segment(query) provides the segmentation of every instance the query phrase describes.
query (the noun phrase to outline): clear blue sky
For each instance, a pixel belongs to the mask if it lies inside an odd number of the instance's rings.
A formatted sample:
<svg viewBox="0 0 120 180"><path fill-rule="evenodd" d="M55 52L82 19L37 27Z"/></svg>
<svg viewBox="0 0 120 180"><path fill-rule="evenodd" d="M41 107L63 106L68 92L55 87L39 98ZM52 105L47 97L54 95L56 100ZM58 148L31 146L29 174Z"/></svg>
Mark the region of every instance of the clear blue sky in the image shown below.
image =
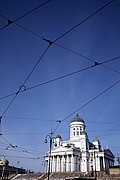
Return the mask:
<svg viewBox="0 0 120 180"><path fill-rule="evenodd" d="M51 129L55 132L54 136L60 133L64 141L69 139L69 126L70 122L75 115L75 113L60 124L60 126L56 129L57 124L56 120L62 120L91 100L116 82L120 80L120 58L115 60L67 77L26 91L18 94L13 102L6 112L5 111L11 101L14 97L14 95L7 98L0 99L0 116L2 116L2 137L0 137L0 152L1 158L5 157L10 161L10 165L16 166L19 160L19 166L36 171L43 171L42 161L45 154L49 148L49 144L44 143L45 136L48 135ZM48 43L38 36L54 41L77 24L81 22L110 1L106 0L51 0L43 6L6 27L0 30L0 98L13 93L17 92L47 47ZM94 65L94 61L101 62L120 56L120 40L119 36L120 28L120 0L115 0L102 10L68 33L55 42L57 44L52 44L43 57L25 84L27 89L34 86L84 68L90 67ZM86 129L90 142L97 136L101 142L101 146L105 148L107 144L114 154L120 153L120 142L119 138L120 134L120 84L118 84L102 95L78 111L79 115L83 118L86 124ZM46 0L0 0L0 28L7 26L7 19L14 20L38 6ZM64 48L67 48L91 59L91 61L67 50ZM33 31L36 35L29 32L27 30ZM11 144L18 147L11 147Z"/></svg>

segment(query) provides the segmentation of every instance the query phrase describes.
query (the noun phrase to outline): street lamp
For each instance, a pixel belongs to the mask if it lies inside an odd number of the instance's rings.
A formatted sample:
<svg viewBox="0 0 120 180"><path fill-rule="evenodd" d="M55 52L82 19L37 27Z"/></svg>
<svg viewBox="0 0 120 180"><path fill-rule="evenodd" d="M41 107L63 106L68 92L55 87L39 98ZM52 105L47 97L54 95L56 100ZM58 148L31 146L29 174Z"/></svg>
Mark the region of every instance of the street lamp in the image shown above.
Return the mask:
<svg viewBox="0 0 120 180"><path fill-rule="evenodd" d="M51 154L52 144L52 140L55 138L52 137L53 133L51 129L50 135L47 135L44 141L44 143L47 143L49 141L47 140L49 137L50 141L50 145L49 143L50 150L49 155L48 168L48 180L49 180L50 172L50 164Z"/></svg>

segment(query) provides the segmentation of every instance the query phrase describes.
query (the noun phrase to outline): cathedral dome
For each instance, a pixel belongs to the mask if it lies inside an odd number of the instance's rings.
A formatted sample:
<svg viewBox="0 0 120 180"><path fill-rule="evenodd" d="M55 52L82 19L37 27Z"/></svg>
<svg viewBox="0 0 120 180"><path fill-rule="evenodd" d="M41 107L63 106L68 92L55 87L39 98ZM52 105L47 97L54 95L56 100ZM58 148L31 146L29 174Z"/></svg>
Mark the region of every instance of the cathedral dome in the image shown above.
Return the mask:
<svg viewBox="0 0 120 180"><path fill-rule="evenodd" d="M62 139L62 138L59 134L54 138L56 139L57 138Z"/></svg>
<svg viewBox="0 0 120 180"><path fill-rule="evenodd" d="M71 123L74 122L80 122L84 123L84 120L80 117L79 116L77 112L76 117L73 118L71 122Z"/></svg>

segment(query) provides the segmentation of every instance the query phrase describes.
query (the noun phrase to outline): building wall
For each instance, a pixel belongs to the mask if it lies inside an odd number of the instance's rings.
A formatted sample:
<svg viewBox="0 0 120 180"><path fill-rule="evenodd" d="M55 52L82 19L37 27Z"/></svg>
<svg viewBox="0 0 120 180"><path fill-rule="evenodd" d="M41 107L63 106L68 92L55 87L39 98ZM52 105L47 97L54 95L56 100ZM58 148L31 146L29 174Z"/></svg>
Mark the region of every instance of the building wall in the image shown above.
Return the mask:
<svg viewBox="0 0 120 180"><path fill-rule="evenodd" d="M112 165L113 165L113 157L108 154L104 151L99 151L98 149L94 150L90 150L88 151L84 150L84 151L79 148L76 148L76 147L72 145L71 147L65 147L61 144L60 146L56 147L53 148L51 152L50 165L50 172L81 172L100 171L106 171L106 173L109 173L109 166ZM46 163L45 164L45 171L48 172L49 152L48 155L45 159ZM64 142L63 143L64 145Z"/></svg>
<svg viewBox="0 0 120 180"><path fill-rule="evenodd" d="M111 167L109 170L110 175L120 175L120 167Z"/></svg>

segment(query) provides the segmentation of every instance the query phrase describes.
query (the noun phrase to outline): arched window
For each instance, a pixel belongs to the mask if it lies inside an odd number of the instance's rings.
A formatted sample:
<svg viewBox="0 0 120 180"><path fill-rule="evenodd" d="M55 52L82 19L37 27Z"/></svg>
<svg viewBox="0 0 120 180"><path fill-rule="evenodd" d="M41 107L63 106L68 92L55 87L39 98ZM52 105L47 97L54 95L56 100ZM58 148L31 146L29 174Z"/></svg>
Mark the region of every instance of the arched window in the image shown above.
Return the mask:
<svg viewBox="0 0 120 180"><path fill-rule="evenodd" d="M75 134L79 135L79 128L77 128L77 133Z"/></svg>
<svg viewBox="0 0 120 180"><path fill-rule="evenodd" d="M73 134L75 137L75 128L73 128Z"/></svg>

